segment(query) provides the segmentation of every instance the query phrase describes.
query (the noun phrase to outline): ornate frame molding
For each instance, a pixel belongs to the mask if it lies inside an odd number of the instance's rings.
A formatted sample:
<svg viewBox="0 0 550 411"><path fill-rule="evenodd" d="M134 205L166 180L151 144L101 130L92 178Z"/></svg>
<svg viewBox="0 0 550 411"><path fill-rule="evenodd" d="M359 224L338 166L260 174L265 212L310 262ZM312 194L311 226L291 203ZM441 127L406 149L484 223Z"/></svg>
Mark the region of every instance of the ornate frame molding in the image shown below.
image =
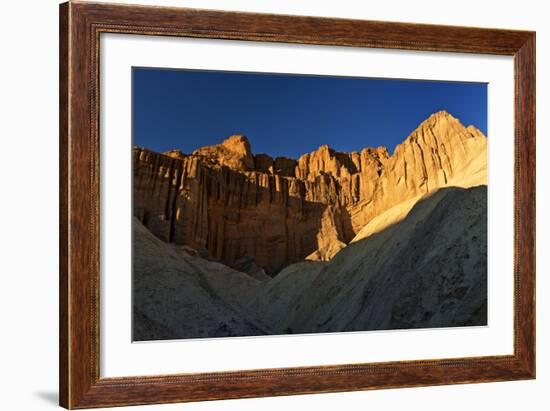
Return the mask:
<svg viewBox="0 0 550 411"><path fill-rule="evenodd" d="M528 379L535 378L535 32L276 15L225 12L178 8L120 5L71 1L60 6L60 405L67 408L85 408L328 392ZM280 42L447 52L458 52L509 55L515 58L515 241L514 355L467 358L256 370L144 377L100 378L99 367L99 95L99 54L101 33L112 33Z"/></svg>

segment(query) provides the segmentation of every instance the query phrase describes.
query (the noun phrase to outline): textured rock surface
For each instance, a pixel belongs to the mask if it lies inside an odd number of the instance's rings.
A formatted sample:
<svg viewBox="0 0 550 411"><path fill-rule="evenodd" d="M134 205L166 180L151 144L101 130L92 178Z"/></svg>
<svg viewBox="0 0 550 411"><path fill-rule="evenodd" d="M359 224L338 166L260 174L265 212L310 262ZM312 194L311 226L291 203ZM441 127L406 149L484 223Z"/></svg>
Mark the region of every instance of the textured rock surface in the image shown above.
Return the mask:
<svg viewBox="0 0 550 411"><path fill-rule="evenodd" d="M197 149L193 153L194 156L202 157L203 160L212 164L226 166L237 171L245 171L254 169L254 159L251 150L250 144L247 138L242 135L232 135L220 144L213 146L209 146Z"/></svg>
<svg viewBox="0 0 550 411"><path fill-rule="evenodd" d="M138 221L134 221L134 339L140 340L324 332L330 332L485 325L487 321L487 190L485 185L468 189L444 188L423 196L402 220L362 239L358 239L343 249L329 262L305 261L287 266L274 278L262 281L218 263L206 260L197 252L188 247L165 243L154 236Z"/></svg>
<svg viewBox="0 0 550 411"><path fill-rule="evenodd" d="M485 325L487 321L487 189L485 185L468 189L444 188L424 196L403 220L371 236L352 243L337 254L330 262L319 265L296 264L286 267L281 274L263 285L250 305L253 310L257 310L261 318L266 318L274 333L303 333Z"/></svg>
<svg viewBox="0 0 550 411"><path fill-rule="evenodd" d="M308 289L327 263L320 261L304 261L287 266L275 277L262 285L251 300L243 301L246 307L248 312L253 313L257 319L263 323L265 328L270 330L271 334L284 334L292 332L291 326L292 314L299 310L302 305L308 303L302 299L304 291Z"/></svg>
<svg viewBox="0 0 550 411"><path fill-rule="evenodd" d="M243 308L243 302L252 298L258 291L261 283L255 279L221 264L203 259L192 249L165 243L154 236L138 221L134 218L134 243L133 307L134 341L148 340L266 334L267 330L260 324Z"/></svg>
<svg viewBox="0 0 550 411"><path fill-rule="evenodd" d="M445 186L469 187L487 182L487 144L485 136L473 126L465 127L447 112L438 112L428 118L389 156L385 148L367 148L358 153L339 153L325 146L296 160L284 158L272 158L264 154L253 155L248 140L242 135L232 136L219 145L201 148L188 155L176 150L161 154L138 148L134 149L134 214L151 232L164 241L189 246L231 266L237 266L242 259L251 259L271 276L292 263L308 259L325 261L330 259L357 235L359 231L376 217L397 205Z"/></svg>

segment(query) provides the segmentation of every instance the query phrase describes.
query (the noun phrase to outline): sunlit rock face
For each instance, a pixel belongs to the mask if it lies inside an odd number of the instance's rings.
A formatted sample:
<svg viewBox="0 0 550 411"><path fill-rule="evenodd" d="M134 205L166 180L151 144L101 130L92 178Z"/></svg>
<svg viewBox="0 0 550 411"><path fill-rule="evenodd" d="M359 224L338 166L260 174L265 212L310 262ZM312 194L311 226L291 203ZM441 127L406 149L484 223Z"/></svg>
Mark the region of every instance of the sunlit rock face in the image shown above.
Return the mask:
<svg viewBox="0 0 550 411"><path fill-rule="evenodd" d="M244 135L233 135L217 145L199 148L189 155L176 150L161 154L142 148L134 148L134 215L147 229L164 242L188 246L231 267L240 267L243 261L257 272L263 271L272 276L290 264L306 259L320 261L329 261L370 223L384 214L386 226L392 222L389 210L403 204L410 208L426 194L446 186L465 187L487 184L487 138L473 126L465 127L449 113L443 111L431 115L397 147L391 157L384 147L366 148L360 152L344 153L335 151L326 145L297 159L273 158L266 154L254 154L249 140Z"/></svg>

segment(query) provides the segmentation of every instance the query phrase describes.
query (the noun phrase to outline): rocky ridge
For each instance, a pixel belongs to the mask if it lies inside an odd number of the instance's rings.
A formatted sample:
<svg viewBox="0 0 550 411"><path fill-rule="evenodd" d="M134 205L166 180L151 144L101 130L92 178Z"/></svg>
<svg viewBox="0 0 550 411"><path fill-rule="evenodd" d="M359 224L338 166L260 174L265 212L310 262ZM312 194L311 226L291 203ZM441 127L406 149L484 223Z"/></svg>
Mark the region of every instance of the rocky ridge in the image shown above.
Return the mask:
<svg viewBox="0 0 550 411"><path fill-rule="evenodd" d="M465 127L449 113L443 111L431 115L397 147L391 157L385 148L364 148L361 152L345 153L335 151L325 145L297 160L252 153L250 142L242 135L233 135L218 145L200 148L188 155L176 150L160 154L141 148L134 148L134 216L153 234L165 242L189 246L229 266L250 267L261 279L263 270L272 275L292 263L307 259L328 261L347 245L370 222L398 205L408 202L410 207L424 195L446 186L468 187L487 183L487 138L473 126Z"/></svg>

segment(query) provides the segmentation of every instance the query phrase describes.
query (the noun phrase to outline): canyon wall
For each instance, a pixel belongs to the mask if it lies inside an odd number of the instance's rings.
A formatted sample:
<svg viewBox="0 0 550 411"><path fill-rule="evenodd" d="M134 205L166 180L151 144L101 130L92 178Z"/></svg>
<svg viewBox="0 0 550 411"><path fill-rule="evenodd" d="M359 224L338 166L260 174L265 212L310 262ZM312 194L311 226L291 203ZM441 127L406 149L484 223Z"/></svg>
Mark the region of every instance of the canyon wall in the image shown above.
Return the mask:
<svg viewBox="0 0 550 411"><path fill-rule="evenodd" d="M473 126L464 127L455 117L443 111L434 114L426 120L389 155L385 148L365 148L361 152L345 153L337 152L325 145L297 159L273 158L265 154L254 155L246 137L239 135L231 136L219 145L200 148L189 155L176 150L161 154L142 148L134 148L134 216L156 236L166 242L186 245L232 267L245 258L272 275L291 263L303 260L329 260L356 236L359 231L376 217L399 204L422 196L441 187L450 186L468 187L487 183L487 138Z"/></svg>
<svg viewBox="0 0 550 411"><path fill-rule="evenodd" d="M167 243L157 238L134 218L133 341L168 339L288 334L487 325L487 186L468 188L444 188L422 196L404 218L366 238L354 240L330 261L303 261L287 266L273 278L259 279L204 257L189 247Z"/></svg>

